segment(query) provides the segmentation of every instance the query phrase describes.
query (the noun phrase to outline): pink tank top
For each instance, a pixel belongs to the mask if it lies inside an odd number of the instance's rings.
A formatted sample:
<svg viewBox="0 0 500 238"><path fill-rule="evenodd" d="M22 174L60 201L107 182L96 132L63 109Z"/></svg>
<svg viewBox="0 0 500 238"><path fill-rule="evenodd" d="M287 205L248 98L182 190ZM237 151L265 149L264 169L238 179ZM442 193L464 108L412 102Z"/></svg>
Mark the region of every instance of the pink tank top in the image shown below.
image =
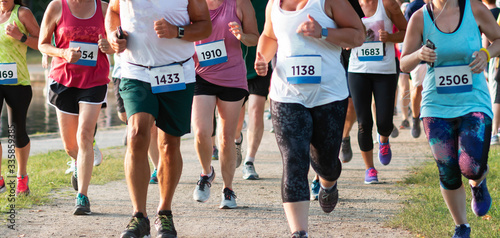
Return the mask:
<svg viewBox="0 0 500 238"><path fill-rule="evenodd" d="M91 50L83 51L82 47L82 58L89 59L91 63L96 56L98 61L94 62L95 66L91 66L78 64L69 64L64 58L54 57L52 61L52 68L49 77L61 84L67 87L73 87L83 89L104 85L109 82L109 62L107 56L97 48L97 55L94 55ZM66 0L62 0L62 14L59 23L55 29L55 45L59 48L69 48L71 42L79 42L80 45L92 45L94 50L99 38L99 34L106 37L102 8L100 0L96 0L96 9L95 13L91 18L85 19L78 18L72 15Z"/></svg>
<svg viewBox="0 0 500 238"><path fill-rule="evenodd" d="M223 38L228 59L227 62L217 64L209 66L201 67L196 53L193 57L196 65L196 73L204 79L211 83L221 86L228 87L240 88L248 90L246 75L246 67L243 59L240 41L230 32L228 24L233 21L242 24L236 14L236 0L226 0L216 9L210 10L210 14L212 22L212 34L204 40L195 42L196 45L222 40Z"/></svg>

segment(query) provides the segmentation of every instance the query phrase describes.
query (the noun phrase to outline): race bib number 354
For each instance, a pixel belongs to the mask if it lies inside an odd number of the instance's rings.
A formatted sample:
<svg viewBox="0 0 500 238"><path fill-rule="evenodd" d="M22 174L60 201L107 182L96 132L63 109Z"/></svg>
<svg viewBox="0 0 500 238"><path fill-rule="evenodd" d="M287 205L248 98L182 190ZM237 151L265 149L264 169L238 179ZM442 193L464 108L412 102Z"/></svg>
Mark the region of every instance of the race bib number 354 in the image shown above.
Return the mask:
<svg viewBox="0 0 500 238"><path fill-rule="evenodd" d="M454 66L436 67L434 72L435 74L435 81L437 93L442 94L460 93L472 91L472 73L468 65L462 65L458 66Z"/></svg>
<svg viewBox="0 0 500 238"><path fill-rule="evenodd" d="M321 83L322 62L320 55L299 55L297 56L293 56L287 57L285 62L286 72L287 81L291 84L317 84Z"/></svg>
<svg viewBox="0 0 500 238"><path fill-rule="evenodd" d="M15 63L0 63L0 84L17 84L18 80L17 71L17 64Z"/></svg>
<svg viewBox="0 0 500 238"><path fill-rule="evenodd" d="M75 48L80 47L81 55L80 59L75 63L73 64L88 66L96 66L97 59L98 55L98 44L96 43L91 43L81 42L72 41L69 45L70 48Z"/></svg>

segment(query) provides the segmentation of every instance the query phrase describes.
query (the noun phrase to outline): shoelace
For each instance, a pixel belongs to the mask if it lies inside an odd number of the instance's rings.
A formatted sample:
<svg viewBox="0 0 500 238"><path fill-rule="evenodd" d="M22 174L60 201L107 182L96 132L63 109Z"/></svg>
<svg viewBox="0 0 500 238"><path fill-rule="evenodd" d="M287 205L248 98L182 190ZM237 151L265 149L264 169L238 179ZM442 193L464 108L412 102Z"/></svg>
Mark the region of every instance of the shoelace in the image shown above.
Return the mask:
<svg viewBox="0 0 500 238"><path fill-rule="evenodd" d="M197 183L200 187L199 189L203 191L204 191L205 185L208 185L206 186L211 187L211 183L209 181L208 182L209 178L208 176L203 176Z"/></svg>
<svg viewBox="0 0 500 238"><path fill-rule="evenodd" d="M171 219L166 215L158 215L157 219L155 223L161 225L161 229L170 231L173 230L173 224L172 219Z"/></svg>
<svg viewBox="0 0 500 238"><path fill-rule="evenodd" d="M127 224L127 229L131 229L130 230L136 229L139 225L139 218L135 217L133 217L130 221L128 225Z"/></svg>
<svg viewBox="0 0 500 238"><path fill-rule="evenodd" d="M255 170L254 166L247 166L247 168L246 168L249 173L255 174L256 173Z"/></svg>
<svg viewBox="0 0 500 238"><path fill-rule="evenodd" d="M78 205L85 206L88 204L88 198L85 196L81 197L80 196L78 200L77 198L77 201Z"/></svg>
<svg viewBox="0 0 500 238"><path fill-rule="evenodd" d="M373 177L377 176L377 171L374 169L372 169L368 171L368 176Z"/></svg>
<svg viewBox="0 0 500 238"><path fill-rule="evenodd" d="M233 199L231 197L237 198L233 191L227 188L225 188L224 191L224 196L225 200L229 200Z"/></svg>
<svg viewBox="0 0 500 238"><path fill-rule="evenodd" d="M471 189L473 194L473 198L474 197L476 201L481 201L483 198L483 194L481 190L483 189L481 189L482 183L481 186L476 187L472 187L472 189Z"/></svg>
<svg viewBox="0 0 500 238"><path fill-rule="evenodd" d="M380 151L382 155L386 155L389 154L390 145L388 144L384 144L386 145L381 145L380 147Z"/></svg>
<svg viewBox="0 0 500 238"><path fill-rule="evenodd" d="M20 179L19 180L19 176L17 180L18 188L19 191L23 191L27 189L27 181L28 179L27 176L24 177Z"/></svg>

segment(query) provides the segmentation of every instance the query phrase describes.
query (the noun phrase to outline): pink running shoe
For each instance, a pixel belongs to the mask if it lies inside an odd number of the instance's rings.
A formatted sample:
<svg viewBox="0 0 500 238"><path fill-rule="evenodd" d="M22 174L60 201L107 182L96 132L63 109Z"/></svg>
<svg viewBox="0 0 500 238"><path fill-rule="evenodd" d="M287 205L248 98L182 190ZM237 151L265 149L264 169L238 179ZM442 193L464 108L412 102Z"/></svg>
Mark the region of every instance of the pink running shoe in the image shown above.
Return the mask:
<svg viewBox="0 0 500 238"><path fill-rule="evenodd" d="M26 196L30 194L29 185L28 187L29 180L28 175L24 175L26 176L19 176L17 177L17 181L16 196L22 195L26 195Z"/></svg>

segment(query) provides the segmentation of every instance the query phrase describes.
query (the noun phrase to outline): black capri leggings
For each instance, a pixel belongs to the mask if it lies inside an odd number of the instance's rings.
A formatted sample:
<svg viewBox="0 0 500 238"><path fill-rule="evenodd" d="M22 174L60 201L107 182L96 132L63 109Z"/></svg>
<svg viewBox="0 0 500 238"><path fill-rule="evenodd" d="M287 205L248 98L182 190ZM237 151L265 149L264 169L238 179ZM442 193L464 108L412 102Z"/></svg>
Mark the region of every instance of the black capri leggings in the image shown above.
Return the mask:
<svg viewBox="0 0 500 238"><path fill-rule="evenodd" d="M26 130L26 125L27 113L32 97L32 90L31 86L13 85L0 85L0 111L2 110L3 104L3 99L6 102L8 111L8 121L9 125L14 127L15 139L14 138L16 148L23 148L28 144L30 140Z"/></svg>
<svg viewBox="0 0 500 238"><path fill-rule="evenodd" d="M329 181L334 181L339 178L341 171L341 164L338 156L341 144L344 124L348 101L344 100L330 103L312 108L307 108L300 104L292 103L282 103L271 100L271 106L272 120L275 132L276 140L282 156L283 170L281 191L283 202L293 202L308 201L310 197L308 179L309 163L319 176Z"/></svg>
<svg viewBox="0 0 500 238"><path fill-rule="evenodd" d="M397 74L380 74L358 73L348 73L348 79L349 87L358 121L358 143L361 151L371 151L373 147L372 128L373 130L372 103L372 94L375 101L377 130L380 135L385 136L389 136L393 129L393 118L395 95L398 82Z"/></svg>

